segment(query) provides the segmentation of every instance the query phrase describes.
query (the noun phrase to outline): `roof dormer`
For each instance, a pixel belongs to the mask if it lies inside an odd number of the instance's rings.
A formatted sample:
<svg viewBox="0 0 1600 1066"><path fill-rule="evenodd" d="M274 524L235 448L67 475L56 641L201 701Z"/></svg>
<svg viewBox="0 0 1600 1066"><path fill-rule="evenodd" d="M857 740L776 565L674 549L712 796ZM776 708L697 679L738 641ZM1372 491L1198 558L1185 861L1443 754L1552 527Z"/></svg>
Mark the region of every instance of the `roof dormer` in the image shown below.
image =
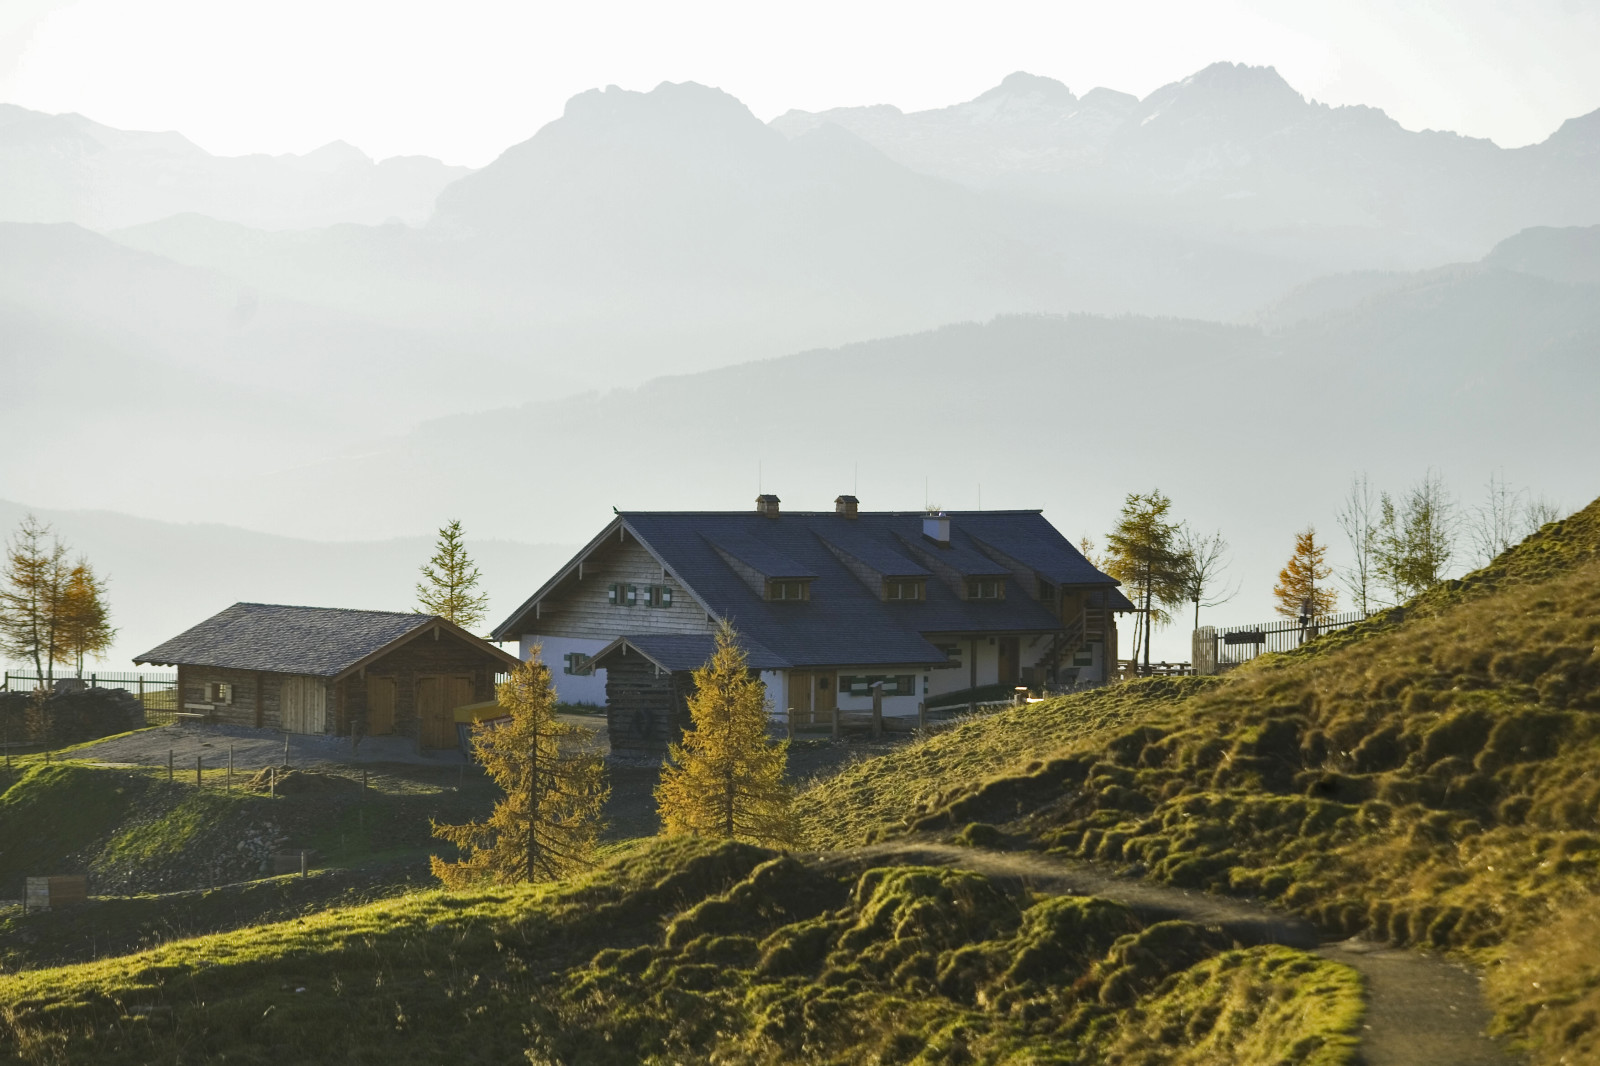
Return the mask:
<svg viewBox="0 0 1600 1066"><path fill-rule="evenodd" d="M810 584L817 576L813 569L754 537L732 534L725 534L706 541L753 592L769 601L810 600Z"/></svg>

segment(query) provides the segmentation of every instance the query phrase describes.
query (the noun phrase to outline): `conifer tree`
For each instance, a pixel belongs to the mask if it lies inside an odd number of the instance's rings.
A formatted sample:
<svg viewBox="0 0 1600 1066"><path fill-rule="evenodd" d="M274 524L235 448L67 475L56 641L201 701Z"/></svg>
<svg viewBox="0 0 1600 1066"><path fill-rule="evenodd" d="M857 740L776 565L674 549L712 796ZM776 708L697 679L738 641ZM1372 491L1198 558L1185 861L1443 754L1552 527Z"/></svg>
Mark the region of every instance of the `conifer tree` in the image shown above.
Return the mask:
<svg viewBox="0 0 1600 1066"><path fill-rule="evenodd" d="M1319 617L1331 613L1337 602L1337 591L1331 587L1319 584L1331 576L1332 570L1325 560L1327 547L1317 542L1315 528L1310 526L1297 534L1294 552L1280 572L1273 594L1276 601L1275 610L1282 615L1298 618L1309 605L1311 617Z"/></svg>
<svg viewBox="0 0 1600 1066"><path fill-rule="evenodd" d="M53 535L52 527L28 514L6 545L4 570L0 577L0 651L19 661L32 661L37 675L47 688L53 680L53 667L61 658L61 636L63 607L72 569L68 561L68 548Z"/></svg>
<svg viewBox="0 0 1600 1066"><path fill-rule="evenodd" d="M510 722L475 727L472 746L488 774L505 793L486 821L457 825L433 824L433 834L466 852L465 858L453 863L431 856L430 869L449 889L488 883L509 884L556 879L582 869L591 863L609 790L605 781L603 756L580 749L587 732L556 720L556 697L548 670L535 646L531 658L514 669L508 681L499 686L498 701Z"/></svg>
<svg viewBox="0 0 1600 1066"><path fill-rule="evenodd" d="M1376 532L1373 569L1379 581L1390 590L1395 603L1403 602L1441 583L1454 555L1458 521L1454 501L1437 474L1431 470L1398 503L1385 492L1380 497L1380 518Z"/></svg>
<svg viewBox="0 0 1600 1066"><path fill-rule="evenodd" d="M1130 493L1126 498L1118 525L1107 537L1108 559L1107 573L1128 587L1142 616L1142 642L1145 669L1149 666L1151 629L1154 624L1164 625L1170 619L1164 608L1185 602L1187 561L1176 542L1180 524L1167 520L1172 502L1156 489L1149 494Z"/></svg>
<svg viewBox="0 0 1600 1066"><path fill-rule="evenodd" d="M100 656L109 650L116 633L109 620L109 610L105 600L106 584L94 572L86 559L80 558L68 575L62 601L58 662L75 667L76 675L82 678L85 656Z"/></svg>
<svg viewBox="0 0 1600 1066"><path fill-rule="evenodd" d="M487 595L476 591L482 575L465 550L460 521L454 520L439 530L435 553L428 563L420 568L424 580L416 586L420 613L435 614L465 629L471 630L484 620L488 601Z"/></svg>
<svg viewBox="0 0 1600 1066"><path fill-rule="evenodd" d="M708 662L694 672L695 692L688 702L692 725L680 742L672 745L655 793L665 833L741 840L762 845L787 845L796 839L791 807L792 790L784 779L788 744L769 739L763 684L749 670L747 657L731 627L724 623L717 634L715 651Z"/></svg>

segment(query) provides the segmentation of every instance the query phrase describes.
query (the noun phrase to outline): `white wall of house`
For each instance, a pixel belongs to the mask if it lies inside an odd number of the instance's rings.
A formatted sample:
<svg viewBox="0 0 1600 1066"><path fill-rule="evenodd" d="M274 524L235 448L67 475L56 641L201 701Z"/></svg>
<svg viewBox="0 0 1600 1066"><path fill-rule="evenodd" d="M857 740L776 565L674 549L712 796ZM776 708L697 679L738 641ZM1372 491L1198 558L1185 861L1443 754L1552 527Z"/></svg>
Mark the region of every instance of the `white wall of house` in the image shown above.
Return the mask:
<svg viewBox="0 0 1600 1066"><path fill-rule="evenodd" d="M937 645L957 645L960 665L957 669L924 670L928 678L928 695L935 696L972 687L970 662L973 650L973 641L969 638L959 639L930 638ZM977 686L994 684L998 678L998 646L993 637L977 637L976 642Z"/></svg>
<svg viewBox="0 0 1600 1066"><path fill-rule="evenodd" d="M567 663L563 656L575 652L593 656L610 642L604 640L533 634L525 634L521 638L519 656L524 660L530 659L535 646L541 646L541 659L549 669L560 701L567 703L587 703L604 705L606 701L606 670L598 669L587 675L566 674Z"/></svg>
<svg viewBox="0 0 1600 1066"><path fill-rule="evenodd" d="M925 689L933 673L925 665L873 665L839 668L835 674L838 707L844 712L871 712L872 698L870 694L854 694L840 683L840 679L849 677L894 676L910 675L913 679L913 692L906 695L884 695L883 700L883 714L894 717L915 717L920 703L926 698Z"/></svg>
<svg viewBox="0 0 1600 1066"><path fill-rule="evenodd" d="M779 716L786 712L788 705L787 700L788 680L786 671L766 670L760 672L760 678L765 687L767 708L769 716Z"/></svg>

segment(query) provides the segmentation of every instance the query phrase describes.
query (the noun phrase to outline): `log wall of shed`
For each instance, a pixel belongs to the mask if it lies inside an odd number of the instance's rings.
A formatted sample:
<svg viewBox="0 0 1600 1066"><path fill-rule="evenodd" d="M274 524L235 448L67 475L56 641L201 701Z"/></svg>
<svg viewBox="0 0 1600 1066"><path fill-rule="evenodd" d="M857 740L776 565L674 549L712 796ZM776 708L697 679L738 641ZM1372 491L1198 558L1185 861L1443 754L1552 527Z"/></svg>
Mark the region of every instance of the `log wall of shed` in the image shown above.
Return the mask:
<svg viewBox="0 0 1600 1066"><path fill-rule="evenodd" d="M281 674L206 666L187 665L179 668L180 710L196 713L199 708L207 708L215 721L227 724L277 729L281 729ZM215 683L225 683L233 686L233 701L227 705L208 700L208 686Z"/></svg>
<svg viewBox="0 0 1600 1066"><path fill-rule="evenodd" d="M368 734L367 707L367 677L393 678L395 686L394 734L417 738L420 727L417 704L418 678L426 676L469 676L472 680L473 703L495 699L495 675L510 668L504 663L449 633L441 632L436 639L429 630L424 632L339 682L337 695L330 701L329 716L339 734L348 734L357 727L363 735Z"/></svg>
<svg viewBox="0 0 1600 1066"><path fill-rule="evenodd" d="M669 744L676 742L689 725L688 698L693 691L692 673L662 671L642 655L610 656L607 661L607 723L612 755L657 760L665 756Z"/></svg>

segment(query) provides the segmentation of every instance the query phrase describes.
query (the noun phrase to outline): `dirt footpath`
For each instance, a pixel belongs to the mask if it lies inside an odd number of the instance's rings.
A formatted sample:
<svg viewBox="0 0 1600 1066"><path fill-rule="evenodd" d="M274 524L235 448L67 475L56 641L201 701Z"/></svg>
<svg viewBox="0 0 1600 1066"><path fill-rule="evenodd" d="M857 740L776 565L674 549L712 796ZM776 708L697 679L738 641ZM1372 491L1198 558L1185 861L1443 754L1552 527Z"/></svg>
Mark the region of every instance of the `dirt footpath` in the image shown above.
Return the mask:
<svg viewBox="0 0 1600 1066"><path fill-rule="evenodd" d="M1363 1066L1513 1066L1522 1061L1485 1035L1491 1016L1477 975L1447 959L1413 950L1397 950L1356 940L1320 945L1315 930L1302 919L1245 901L1116 877L1091 865L1027 853L1006 853L906 840L836 854L839 861L859 862L862 856L880 856L894 861L946 866L1001 877L1014 877L1032 887L1051 892L1093 895L1119 902L1150 919L1179 918L1221 926L1243 944L1277 943L1308 950L1358 971L1364 979L1367 1000L1360 1050Z"/></svg>

